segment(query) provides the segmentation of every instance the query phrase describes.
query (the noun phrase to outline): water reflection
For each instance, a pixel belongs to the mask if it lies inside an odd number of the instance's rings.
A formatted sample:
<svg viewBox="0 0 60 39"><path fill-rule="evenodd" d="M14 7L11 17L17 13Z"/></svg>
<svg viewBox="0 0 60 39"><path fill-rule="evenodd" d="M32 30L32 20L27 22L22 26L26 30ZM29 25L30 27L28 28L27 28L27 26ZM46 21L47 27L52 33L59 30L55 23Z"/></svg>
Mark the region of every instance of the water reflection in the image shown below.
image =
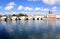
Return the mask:
<svg viewBox="0 0 60 39"><path fill-rule="evenodd" d="M48 20L47 23L48 23L47 26L48 24L48 29L52 30L50 31L55 31L56 27L56 19L52 20Z"/></svg>
<svg viewBox="0 0 60 39"><path fill-rule="evenodd" d="M0 39L60 39L60 25L59 27L60 24L58 24L60 20L59 21L55 19L56 20L32 20L34 21L30 20L29 21L27 20L14 21L6 21L8 22L2 21L0 23Z"/></svg>
<svg viewBox="0 0 60 39"><path fill-rule="evenodd" d="M53 39L57 39L56 36L56 19L51 20L53 19L51 19L47 21L48 25L47 23L48 27L48 33L47 31L48 38Z"/></svg>

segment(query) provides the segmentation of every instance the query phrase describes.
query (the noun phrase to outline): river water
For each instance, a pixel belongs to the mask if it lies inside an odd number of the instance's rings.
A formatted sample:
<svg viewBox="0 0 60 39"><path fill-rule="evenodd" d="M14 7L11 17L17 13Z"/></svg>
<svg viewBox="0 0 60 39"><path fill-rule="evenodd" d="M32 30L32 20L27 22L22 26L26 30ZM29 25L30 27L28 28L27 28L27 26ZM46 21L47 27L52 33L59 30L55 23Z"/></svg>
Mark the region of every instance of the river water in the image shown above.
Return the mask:
<svg viewBox="0 0 60 39"><path fill-rule="evenodd" d="M60 39L60 20L21 20L19 21L0 21L0 39Z"/></svg>

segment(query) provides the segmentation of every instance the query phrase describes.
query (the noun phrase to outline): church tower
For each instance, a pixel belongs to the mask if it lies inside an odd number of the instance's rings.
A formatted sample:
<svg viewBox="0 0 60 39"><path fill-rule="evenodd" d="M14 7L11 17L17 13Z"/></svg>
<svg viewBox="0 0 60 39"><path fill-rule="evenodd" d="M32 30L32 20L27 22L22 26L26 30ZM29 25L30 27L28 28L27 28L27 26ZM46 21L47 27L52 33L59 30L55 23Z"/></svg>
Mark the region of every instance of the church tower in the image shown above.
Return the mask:
<svg viewBox="0 0 60 39"><path fill-rule="evenodd" d="M49 14L52 14L52 12L53 11L49 10Z"/></svg>

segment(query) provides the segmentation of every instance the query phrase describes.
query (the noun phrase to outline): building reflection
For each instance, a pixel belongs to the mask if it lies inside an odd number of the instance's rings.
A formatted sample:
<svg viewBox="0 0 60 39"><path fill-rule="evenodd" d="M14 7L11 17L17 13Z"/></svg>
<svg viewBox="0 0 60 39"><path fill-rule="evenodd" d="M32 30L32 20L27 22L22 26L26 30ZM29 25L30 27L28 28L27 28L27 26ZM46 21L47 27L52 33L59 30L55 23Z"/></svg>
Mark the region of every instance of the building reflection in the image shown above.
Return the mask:
<svg viewBox="0 0 60 39"><path fill-rule="evenodd" d="M55 31L56 27L56 19L51 19L47 20L48 29L53 30L51 31Z"/></svg>
<svg viewBox="0 0 60 39"><path fill-rule="evenodd" d="M12 21L10 22L14 25L16 25L16 21Z"/></svg>
<svg viewBox="0 0 60 39"><path fill-rule="evenodd" d="M53 19L53 20L47 20L46 22L45 21L35 21L35 31L33 33L29 33L29 39L55 39L55 30L56 30L56 19ZM45 28L43 28L44 26L49 29L45 29ZM43 27L40 27L39 25L43 26ZM48 24L46 25L46 24ZM38 30L36 31L36 30ZM47 23L46 23L47 22ZM42 28L42 29L41 29ZM45 29L45 30L44 29Z"/></svg>
<svg viewBox="0 0 60 39"><path fill-rule="evenodd" d="M60 26L60 19L57 19L56 24L58 26Z"/></svg>
<svg viewBox="0 0 60 39"><path fill-rule="evenodd" d="M6 21L2 21L0 22L4 25L6 25Z"/></svg>
<svg viewBox="0 0 60 39"><path fill-rule="evenodd" d="M53 39L51 38L55 39L56 34L55 36L56 28L56 19L49 19L48 21L47 19L48 30L46 34L48 36L46 38L50 39L48 38Z"/></svg>

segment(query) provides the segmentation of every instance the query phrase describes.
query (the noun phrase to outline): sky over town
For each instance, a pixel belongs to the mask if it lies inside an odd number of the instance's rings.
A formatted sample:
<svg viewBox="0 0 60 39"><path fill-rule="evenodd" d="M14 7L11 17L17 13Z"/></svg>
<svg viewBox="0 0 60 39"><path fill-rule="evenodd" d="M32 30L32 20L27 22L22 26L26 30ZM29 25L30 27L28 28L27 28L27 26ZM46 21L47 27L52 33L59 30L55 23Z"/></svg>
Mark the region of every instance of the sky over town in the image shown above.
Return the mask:
<svg viewBox="0 0 60 39"><path fill-rule="evenodd" d="M29 14L38 14L36 13L43 14L48 14L49 9L50 10L54 13L52 14L60 14L60 0L0 0L0 14L12 14L16 13L14 14L22 13L26 14L24 13Z"/></svg>

